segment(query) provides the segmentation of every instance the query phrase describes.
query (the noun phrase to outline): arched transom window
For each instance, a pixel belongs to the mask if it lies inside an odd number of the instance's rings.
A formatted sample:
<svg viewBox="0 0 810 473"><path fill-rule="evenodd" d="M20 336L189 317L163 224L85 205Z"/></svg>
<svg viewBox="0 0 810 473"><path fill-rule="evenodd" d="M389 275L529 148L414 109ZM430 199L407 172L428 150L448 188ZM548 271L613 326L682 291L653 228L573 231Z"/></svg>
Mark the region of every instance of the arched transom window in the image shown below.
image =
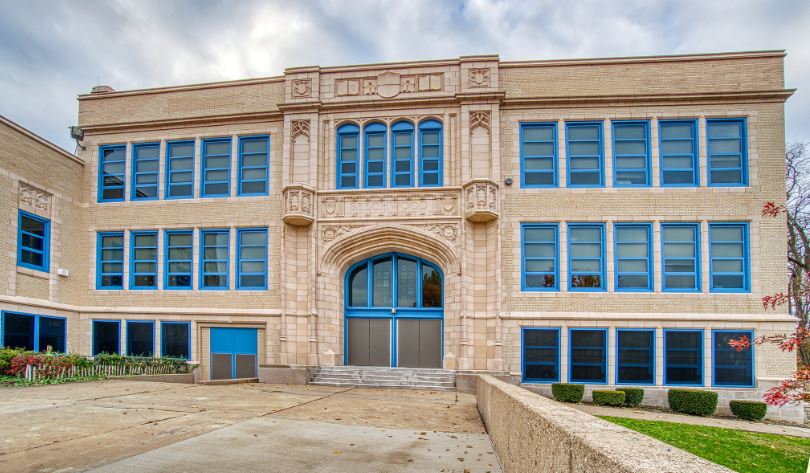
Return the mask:
<svg viewBox="0 0 810 473"><path fill-rule="evenodd" d="M387 313L391 313L391 309L403 310L434 311L441 309L443 301L443 280L442 273L436 265L416 257L394 253L390 253L371 258L355 265L348 271L346 285L346 305L348 309L356 309L383 310Z"/></svg>

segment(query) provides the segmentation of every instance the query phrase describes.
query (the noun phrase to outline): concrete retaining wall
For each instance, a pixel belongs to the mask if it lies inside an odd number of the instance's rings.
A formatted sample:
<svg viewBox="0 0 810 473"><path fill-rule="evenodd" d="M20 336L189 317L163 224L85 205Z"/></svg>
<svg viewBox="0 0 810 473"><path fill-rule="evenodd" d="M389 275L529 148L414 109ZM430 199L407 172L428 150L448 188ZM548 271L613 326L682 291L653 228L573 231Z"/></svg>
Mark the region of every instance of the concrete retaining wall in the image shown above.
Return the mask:
<svg viewBox="0 0 810 473"><path fill-rule="evenodd" d="M552 400L483 374L478 380L477 387L478 408L506 473L526 472L584 473L589 472L614 473L730 473L728 469L644 435L602 420Z"/></svg>

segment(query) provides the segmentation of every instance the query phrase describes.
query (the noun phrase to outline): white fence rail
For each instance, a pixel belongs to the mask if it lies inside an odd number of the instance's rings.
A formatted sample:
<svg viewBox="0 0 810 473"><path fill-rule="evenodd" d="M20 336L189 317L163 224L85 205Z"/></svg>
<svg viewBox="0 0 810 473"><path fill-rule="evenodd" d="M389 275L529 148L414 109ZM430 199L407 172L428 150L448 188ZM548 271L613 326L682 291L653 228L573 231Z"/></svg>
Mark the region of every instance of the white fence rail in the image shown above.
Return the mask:
<svg viewBox="0 0 810 473"><path fill-rule="evenodd" d="M175 367L166 365L148 365L144 366L132 365L96 365L89 367L81 367L73 366L56 370L52 368L43 369L39 369L34 365L28 364L25 370L25 379L29 381L34 381L40 379L56 379L70 377L79 377L104 376L108 377L121 376L144 375L178 374L191 372L188 370L179 370Z"/></svg>

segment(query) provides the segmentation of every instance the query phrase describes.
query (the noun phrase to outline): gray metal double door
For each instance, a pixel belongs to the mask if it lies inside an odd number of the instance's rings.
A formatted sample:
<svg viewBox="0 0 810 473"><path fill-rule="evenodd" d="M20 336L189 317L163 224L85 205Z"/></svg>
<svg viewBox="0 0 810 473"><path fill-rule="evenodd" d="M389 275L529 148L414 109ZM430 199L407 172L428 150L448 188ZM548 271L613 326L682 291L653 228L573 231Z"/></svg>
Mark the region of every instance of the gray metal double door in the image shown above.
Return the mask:
<svg viewBox="0 0 810 473"><path fill-rule="evenodd" d="M392 347L391 324L397 322L397 356L396 365L400 367L433 368L441 368L442 348L441 319L423 319L355 318L347 318L347 338L348 364L358 366L391 366L391 351Z"/></svg>

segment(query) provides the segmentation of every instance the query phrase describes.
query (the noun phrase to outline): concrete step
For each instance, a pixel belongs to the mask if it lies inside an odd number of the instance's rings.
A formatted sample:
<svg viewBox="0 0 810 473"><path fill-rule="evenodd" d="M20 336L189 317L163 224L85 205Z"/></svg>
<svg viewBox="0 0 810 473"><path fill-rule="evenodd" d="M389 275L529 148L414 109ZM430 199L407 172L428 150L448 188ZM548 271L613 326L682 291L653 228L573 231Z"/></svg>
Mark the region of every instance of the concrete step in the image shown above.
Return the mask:
<svg viewBox="0 0 810 473"><path fill-rule="evenodd" d="M380 388L403 389L413 389L435 391L455 391L455 386L450 386L422 385L417 386L392 383L382 384L342 383L324 382L312 382L309 384L323 386L346 387L365 387Z"/></svg>
<svg viewBox="0 0 810 473"><path fill-rule="evenodd" d="M456 386L453 380L413 380L391 379L367 378L341 378L329 376L323 376L317 375L313 377L312 382L328 382L354 384L398 384L418 386L421 385Z"/></svg>
<svg viewBox="0 0 810 473"><path fill-rule="evenodd" d="M400 368L382 367L335 366L321 367L313 373L310 379L310 384L332 386L352 386L417 389L451 391L455 390L455 372L441 369Z"/></svg>
<svg viewBox="0 0 810 473"><path fill-rule="evenodd" d="M315 372L320 375L325 375L344 378L363 378L373 377L381 379L423 379L428 380L437 379L435 380L451 379L455 376L451 375L441 374L418 374L418 373L398 375L399 374L383 373L364 373L360 372L320 371Z"/></svg>

